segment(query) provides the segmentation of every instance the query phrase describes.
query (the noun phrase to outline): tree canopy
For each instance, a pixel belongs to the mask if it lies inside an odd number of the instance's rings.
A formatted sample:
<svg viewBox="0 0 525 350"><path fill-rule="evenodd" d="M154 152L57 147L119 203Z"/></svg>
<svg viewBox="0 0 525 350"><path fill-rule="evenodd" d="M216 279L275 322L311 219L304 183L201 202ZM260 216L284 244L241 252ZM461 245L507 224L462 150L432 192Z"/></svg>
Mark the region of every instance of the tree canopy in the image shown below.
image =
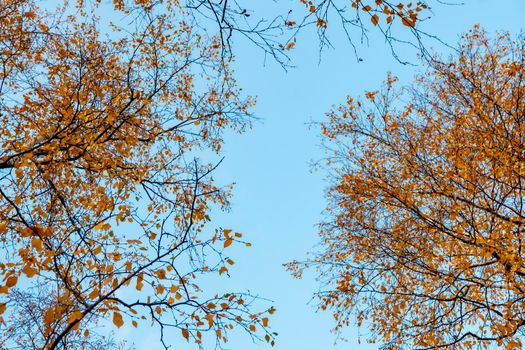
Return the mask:
<svg viewBox="0 0 525 350"><path fill-rule="evenodd" d="M269 329L269 317L276 310L251 293L203 289L203 279L227 275L234 262L226 253L230 246L251 246L233 227L215 227L211 217L212 209L226 210L232 187L214 182L213 174L220 162L225 132L242 132L251 127L253 100L237 85L232 68L236 40L243 38L286 68L290 52L305 27L316 28L321 47L331 44L326 30L338 27L353 45L354 33L365 39L369 29L380 31L394 49L395 42L407 43L423 50L419 26L430 14L429 2L394 2L386 0L298 0L300 12L288 10L265 17L234 0L66 0L51 2L33 0L0 0L0 205L0 349L111 349L121 345L99 329L109 324L115 329L146 324L156 326L163 346L169 349L172 333L202 349L208 344L222 349L232 329L242 329L250 336L273 345L276 334ZM467 34L458 56L448 61L431 60L429 73L418 78L412 89L395 89L395 79L390 76L383 91L366 93L367 103L351 100L331 115L323 130L328 142L337 147L330 161L335 170L335 185L328 190L331 220L321 226L325 252L314 262L332 290L320 294L323 309L332 307L340 328L356 313L359 322L371 319L376 338L389 344L411 344L427 347L499 343L517 349L525 318L520 311L525 271L521 258L521 165L523 42L514 42L505 34L490 42L480 29ZM396 24L407 31L415 41L393 33ZM399 108L399 100L409 96L412 101Z"/></svg>
<svg viewBox="0 0 525 350"><path fill-rule="evenodd" d="M316 266L324 285L318 296L321 309L332 310L339 330L355 321L370 328L370 341L381 343L384 348L467 349L497 345L512 349L521 348L524 325L525 261L524 249L525 103L525 39L512 40L509 34L499 34L493 39L477 27L464 35L456 53L447 59L433 58L411 85L400 88L391 74L381 90L366 93L364 99L349 98L346 104L331 112L322 127L328 151L328 165L333 181L327 192L329 203L326 220L320 227L322 248L311 262L290 264L290 268L300 275L303 267Z"/></svg>
<svg viewBox="0 0 525 350"><path fill-rule="evenodd" d="M201 345L204 333L209 333L220 344L226 341L226 333L236 325L268 341L274 336L266 330L270 310L251 307L254 297L244 293L217 294L213 291L200 292L199 277L212 273L225 275L233 261L222 253L223 249L241 241L241 233L208 226L210 207L226 208L230 189L216 185L211 175L216 165L198 161L199 152L220 152L224 130L231 129L240 132L250 125L249 110L254 100L242 95L223 56L219 37L206 35L190 23L184 9L175 2L115 1L111 4L83 0L56 8L45 8L32 0L5 0L0 3L0 114L3 128L0 137L0 232L1 247L0 272L0 334L3 346L12 349L106 349L113 345L111 340L95 334L97 326L108 320L118 327L146 322L159 326L162 343L168 330L177 329L180 336Z"/></svg>

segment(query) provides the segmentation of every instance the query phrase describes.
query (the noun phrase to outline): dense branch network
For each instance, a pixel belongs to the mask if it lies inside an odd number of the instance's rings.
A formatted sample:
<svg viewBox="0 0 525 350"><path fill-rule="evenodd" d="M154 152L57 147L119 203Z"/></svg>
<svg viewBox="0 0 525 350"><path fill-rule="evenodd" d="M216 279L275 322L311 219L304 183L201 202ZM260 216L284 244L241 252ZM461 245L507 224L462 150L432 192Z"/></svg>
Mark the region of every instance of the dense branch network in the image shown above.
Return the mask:
<svg viewBox="0 0 525 350"><path fill-rule="evenodd" d="M396 87L396 79L390 75L382 91L367 92L365 101L349 98L346 104L329 114L329 121L322 126L330 150L329 164L334 182L328 191L329 206L326 221L321 226L322 249L313 261L289 265L298 275L305 266L316 266L325 285L318 295L321 309L332 309L339 330L353 321L371 328L370 340L381 342L385 348L456 349L488 348L495 345L513 349L521 348L524 334L525 316L523 309L525 297L524 211L525 139L525 43L522 38L514 41L506 33L491 39L478 27L464 36L457 55L444 61L435 56L428 64L428 72L419 76L411 87L400 89Z"/></svg>
<svg viewBox="0 0 525 350"><path fill-rule="evenodd" d="M32 0L10 0L0 3L0 113L3 129L0 139L0 225L2 257L0 261L0 302L2 346L11 349L106 349L119 343L93 331L97 325L110 321L117 327L151 322L159 327L161 341L168 349L167 329L178 329L181 337L203 347L205 334L210 334L219 348L226 341L228 331L236 326L245 329L256 338L264 337L270 342L275 336L267 330L269 309L257 310L257 298L247 293L221 293L200 290L200 276L212 273L225 275L233 261L223 254L223 249L241 240L241 234L208 227L211 206L223 208L228 205L229 189L216 186L211 178L216 165L201 163L197 157L199 151L219 152L225 128L241 131L250 124L249 109L254 101L240 96L226 59L222 56L220 39L191 26L183 9L172 3L117 1L112 4L85 2L55 10L39 8ZM114 16L106 22L96 15L101 6L109 6Z"/></svg>

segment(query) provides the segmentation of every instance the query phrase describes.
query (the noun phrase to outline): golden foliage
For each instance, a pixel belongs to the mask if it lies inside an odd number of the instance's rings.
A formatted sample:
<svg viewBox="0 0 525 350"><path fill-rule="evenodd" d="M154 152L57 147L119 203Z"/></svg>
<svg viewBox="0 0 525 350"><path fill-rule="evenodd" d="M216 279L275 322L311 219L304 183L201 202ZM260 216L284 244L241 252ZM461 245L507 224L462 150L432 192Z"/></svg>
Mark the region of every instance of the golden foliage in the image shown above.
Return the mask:
<svg viewBox="0 0 525 350"><path fill-rule="evenodd" d="M321 308L332 310L339 330L354 320L369 327L372 341L379 341L389 348L432 348L469 349L494 345L515 349L523 347L520 339L525 323L524 306L525 286L525 214L524 210L525 158L525 40L514 41L505 33L490 41L485 32L477 27L464 36L457 54L444 62L437 57L428 62L428 71L417 78L412 86L401 89L396 87L396 79L390 75L382 91L368 92L364 101L349 98L346 104L329 114L329 121L323 125L323 133L333 153L327 162L334 171L334 185L328 190L328 221L322 225L320 233L324 249L314 261L307 262L306 266L317 266L327 289L319 294ZM306 265L295 263L289 266L299 275Z"/></svg>
<svg viewBox="0 0 525 350"><path fill-rule="evenodd" d="M216 187L211 177L215 165L198 163L198 151L220 152L224 129L242 130L250 124L248 112L254 101L240 95L218 39L191 25L185 7L176 1L122 0L105 3L98 1L62 2L61 7L44 9L34 0L0 0L0 119L2 123L0 138L0 234L1 248L0 273L1 336L9 348L73 349L95 344L93 329L101 319L112 320L116 327L141 323L173 326L182 330L183 337L201 344L201 331L222 330L219 341L226 341L226 331L240 324L246 329L255 322L266 325L267 321L238 300L254 298L241 294L216 295L199 302L203 297L199 285L199 275L222 272L225 263L220 249L240 240L240 234L230 238L227 231L205 228L211 206L225 207L228 203L229 189ZM212 310L204 306L211 302L229 305L225 310Z"/></svg>

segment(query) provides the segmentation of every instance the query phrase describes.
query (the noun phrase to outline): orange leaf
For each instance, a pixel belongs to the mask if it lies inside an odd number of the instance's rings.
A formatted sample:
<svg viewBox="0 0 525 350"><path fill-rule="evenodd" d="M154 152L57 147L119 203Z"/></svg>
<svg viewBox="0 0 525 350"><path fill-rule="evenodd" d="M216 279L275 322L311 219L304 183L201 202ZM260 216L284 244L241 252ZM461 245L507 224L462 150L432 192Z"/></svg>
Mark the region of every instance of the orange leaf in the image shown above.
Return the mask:
<svg viewBox="0 0 525 350"><path fill-rule="evenodd" d="M224 248L226 248L230 246L233 242L233 240L232 239L228 239L224 241Z"/></svg>
<svg viewBox="0 0 525 350"><path fill-rule="evenodd" d="M156 274L158 278L163 279L167 278L166 277L166 273L164 269L160 269L155 272L155 274Z"/></svg>
<svg viewBox="0 0 525 350"><path fill-rule="evenodd" d="M81 320L83 316L83 314L80 310L76 310L69 315L68 320L69 323L72 323L78 320Z"/></svg>
<svg viewBox="0 0 525 350"><path fill-rule="evenodd" d="M31 243L32 247L36 249L39 253L42 249L42 242L40 238L38 237L33 237L31 241Z"/></svg>
<svg viewBox="0 0 525 350"><path fill-rule="evenodd" d="M210 329L213 325L214 321L214 315L212 314L207 314L204 318L208 321L208 325Z"/></svg>
<svg viewBox="0 0 525 350"><path fill-rule="evenodd" d="M124 322L121 314L117 312L114 312L113 315L113 324L117 326L119 328L123 326Z"/></svg>
<svg viewBox="0 0 525 350"><path fill-rule="evenodd" d="M9 289L10 288L16 285L18 280L18 277L16 276L10 276L6 281L6 285Z"/></svg>
<svg viewBox="0 0 525 350"><path fill-rule="evenodd" d="M35 268L29 265L25 265L23 269L22 270L23 273L27 275L27 277L31 278L32 277L38 273L38 269Z"/></svg>

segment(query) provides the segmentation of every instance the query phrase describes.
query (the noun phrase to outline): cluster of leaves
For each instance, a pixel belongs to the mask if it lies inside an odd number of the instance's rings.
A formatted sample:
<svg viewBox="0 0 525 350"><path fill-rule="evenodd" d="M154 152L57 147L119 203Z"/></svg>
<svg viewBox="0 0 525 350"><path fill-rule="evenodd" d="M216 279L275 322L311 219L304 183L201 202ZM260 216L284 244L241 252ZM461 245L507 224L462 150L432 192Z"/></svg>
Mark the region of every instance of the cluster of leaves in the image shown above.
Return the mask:
<svg viewBox="0 0 525 350"><path fill-rule="evenodd" d="M328 220L321 226L322 250L316 259L305 264L317 267L326 288L318 294L321 308L332 310L339 329L356 319L358 324L365 322L371 327L371 342L380 341L387 348L399 349L407 347L465 349L504 346L508 349L521 349L525 320L524 306L525 286L524 200L525 162L525 39L514 40L504 33L492 40L478 27L465 34L456 55L444 61L434 57L428 68L409 88L396 88L395 78L390 76L382 90L367 93L365 101L349 98L346 104L329 114L329 121L323 125L323 132L332 152L328 164L334 172L334 185L328 189ZM300 276L304 264L294 263L289 266Z"/></svg>
<svg viewBox="0 0 525 350"><path fill-rule="evenodd" d="M307 14L298 24L293 22L296 27L300 28L313 23L317 26L319 39L322 46L331 44L327 34L328 28L340 26L340 30L342 30L351 44L356 50L355 42L357 38L362 41L367 38L368 24L378 28L392 48L392 52L396 58L395 43L402 43L415 46L424 51L422 44L422 36L431 36L417 28L418 23L430 17L430 8L427 1L407 2L396 2L385 0L359 0L345 1L323 0L299 0L305 6ZM416 41L414 41L403 35L392 35L392 28L398 22L409 29Z"/></svg>
<svg viewBox="0 0 525 350"><path fill-rule="evenodd" d="M395 44L409 44L426 53L422 42L424 37L437 38L419 29L419 23L430 17L429 1L420 1L414 2L406 1L396 2L387 0L298 0L298 12L295 6L277 4L277 8L282 7L282 13L261 12L252 10L236 0L186 0L186 5L196 25L215 28L219 35L224 54L231 54L233 38L237 36L245 39L263 51L267 55L286 68L291 63L288 51L296 45L297 38L301 36L305 28L316 26L321 49L332 44L328 36L328 28L341 30L357 52L357 41L367 40L369 29L380 31L390 44L393 54L397 57ZM406 36L404 31L392 33L398 23L411 34ZM265 13L270 13L269 17L264 17Z"/></svg>
<svg viewBox="0 0 525 350"><path fill-rule="evenodd" d="M0 137L0 241L2 254L0 260L0 330L4 345L11 349L54 349L109 348L111 342L96 338L92 328L109 319L117 328L127 324L137 327L142 320L158 325L165 347L165 329L176 328L184 338L202 344L203 333L213 334L219 345L227 340L227 331L237 326L273 342L273 335L267 331L269 310L253 312L254 296L242 293L205 296L199 288L199 276L211 273L224 274L233 261L223 255L223 249L241 240L241 235L230 230L210 230L207 226L211 206L227 207L230 189L216 186L211 175L216 165L200 163L194 156L200 150L220 152L223 132L227 127L240 132L250 123L249 110L254 100L242 97L224 57L219 37L209 36L191 23L191 17L179 2L116 0L109 4L98 1L81 1L46 10L32 0L1 0L0 6L0 116L3 130ZM97 11L105 11L104 17L96 16Z"/></svg>

